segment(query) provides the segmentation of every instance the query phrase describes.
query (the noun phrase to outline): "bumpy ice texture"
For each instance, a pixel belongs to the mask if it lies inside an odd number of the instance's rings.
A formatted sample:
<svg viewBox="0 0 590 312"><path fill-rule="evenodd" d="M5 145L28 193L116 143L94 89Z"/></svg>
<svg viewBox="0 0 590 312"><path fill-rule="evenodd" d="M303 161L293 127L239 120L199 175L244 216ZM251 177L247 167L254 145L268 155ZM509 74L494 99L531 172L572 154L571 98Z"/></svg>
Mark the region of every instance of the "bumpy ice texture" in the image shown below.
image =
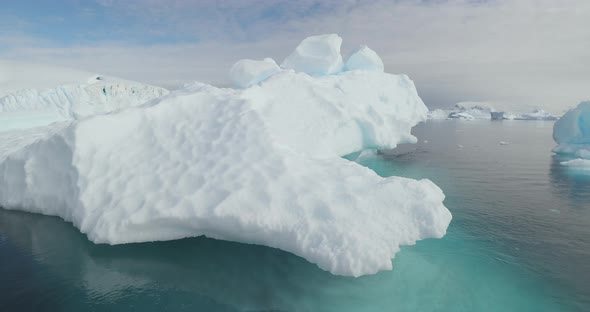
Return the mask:
<svg viewBox="0 0 590 312"><path fill-rule="evenodd" d="M288 69L292 69L298 72L303 72L312 75L325 75L339 73L343 68L343 60L340 52L340 48L342 43L342 38L335 34L325 34L327 35L312 36L304 39L294 51L282 62L281 67Z"/></svg>
<svg viewBox="0 0 590 312"><path fill-rule="evenodd" d="M345 67L346 70L362 70L384 72L384 65L381 59L378 54L367 46L362 46L350 56L346 62Z"/></svg>
<svg viewBox="0 0 590 312"><path fill-rule="evenodd" d="M552 150L556 153L570 155L577 158L569 161L562 162L563 165L583 169L590 169L590 101L586 101L581 103L575 108L569 111L555 123L553 130L553 138L559 144Z"/></svg>
<svg viewBox="0 0 590 312"><path fill-rule="evenodd" d="M444 193L430 181L396 177L382 178L372 171L340 156L368 148L393 148L399 143L417 141L410 133L411 127L426 118L427 109L421 101L411 80L406 77L374 72L354 71L329 76L313 77L306 74L283 71L267 79L265 83L242 90L222 89L198 83L141 106L117 112L25 131L0 133L0 206L57 216L70 221L94 242L114 244L174 239L203 235L214 238L276 247L296 254L335 274L358 276L392 268L391 260L401 245L411 245L420 239L444 236L452 214L443 206Z"/></svg>
<svg viewBox="0 0 590 312"><path fill-rule="evenodd" d="M246 88L265 80L271 76L277 73L281 70L272 58L267 58L261 61L245 59L236 62L232 67L230 71L230 78L236 87L242 88Z"/></svg>

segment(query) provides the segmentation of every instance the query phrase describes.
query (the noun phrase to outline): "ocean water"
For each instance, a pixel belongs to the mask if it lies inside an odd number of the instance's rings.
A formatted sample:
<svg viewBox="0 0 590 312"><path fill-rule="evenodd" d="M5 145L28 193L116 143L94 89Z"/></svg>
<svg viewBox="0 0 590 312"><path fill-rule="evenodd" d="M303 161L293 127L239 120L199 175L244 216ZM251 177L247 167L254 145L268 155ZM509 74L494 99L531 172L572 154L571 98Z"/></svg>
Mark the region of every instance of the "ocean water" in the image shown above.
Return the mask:
<svg viewBox="0 0 590 312"><path fill-rule="evenodd" d="M550 153L554 144L551 138L553 122L506 121L500 122L431 121L413 129L421 142L374 154L359 156L357 161L384 176L396 175L431 179L441 187L447 196L445 202L454 217L445 238L420 241L414 246L404 247L393 261L394 270L357 278L333 276L301 258L279 250L265 247L213 240L201 237L174 241L113 246L92 244L70 224L56 218L0 209L0 311L590 311L590 174L571 171L558 165L559 159Z"/></svg>

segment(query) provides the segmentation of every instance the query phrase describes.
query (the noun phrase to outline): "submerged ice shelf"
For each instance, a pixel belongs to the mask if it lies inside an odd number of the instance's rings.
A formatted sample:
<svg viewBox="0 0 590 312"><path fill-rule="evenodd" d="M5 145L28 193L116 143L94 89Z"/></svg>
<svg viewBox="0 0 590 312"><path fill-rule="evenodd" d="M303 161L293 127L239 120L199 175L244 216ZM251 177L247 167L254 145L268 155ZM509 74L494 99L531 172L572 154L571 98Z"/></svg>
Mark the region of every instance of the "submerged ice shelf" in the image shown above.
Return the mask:
<svg viewBox="0 0 590 312"><path fill-rule="evenodd" d="M336 34L307 38L289 58L290 67L271 74L257 65L275 68L266 64L242 61L237 81L243 89L225 89L197 83L144 104L117 112L28 130L0 133L0 207L58 216L71 222L93 242L115 244L174 239L204 235L214 238L270 246L294 253L335 274L358 276L392 268L391 260L403 245L412 245L419 239L443 237L451 220L451 214L443 204L444 193L431 181L396 177L382 178L372 170L340 157L364 149L393 148L398 144L417 142L410 132L413 126L426 119L427 109L419 97L413 83L407 76L380 72L374 55L366 50L359 69L347 71L338 57L341 41ZM344 71L332 72L337 67Z"/></svg>

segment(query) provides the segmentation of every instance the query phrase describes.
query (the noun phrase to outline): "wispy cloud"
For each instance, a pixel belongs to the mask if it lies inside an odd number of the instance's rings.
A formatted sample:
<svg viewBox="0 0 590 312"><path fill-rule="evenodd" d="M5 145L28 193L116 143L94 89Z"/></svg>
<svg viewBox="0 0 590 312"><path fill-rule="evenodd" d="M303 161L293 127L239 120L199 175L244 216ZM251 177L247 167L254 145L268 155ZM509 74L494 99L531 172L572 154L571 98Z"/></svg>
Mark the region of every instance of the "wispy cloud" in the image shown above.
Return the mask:
<svg viewBox="0 0 590 312"><path fill-rule="evenodd" d="M420 93L430 106L443 106L466 100L486 100L508 104L546 107L558 112L584 98L590 98L590 0L523 0L515 1L501 0L479 1L460 0L432 1L405 0L397 1L283 1L263 0L241 1L211 1L99 0L95 8L99 14L108 15L110 25L89 27L96 32L107 32L100 39L62 44L50 40L38 41L31 34L0 37L0 46L10 47L0 52L0 57L25 59L103 72L150 82L189 79L218 83L227 82L226 73L232 63L239 58L261 58L269 56L281 61L304 36L329 32L339 33L345 40L344 50L349 51L360 44L368 44L383 57L388 72L409 74L416 82Z"/></svg>

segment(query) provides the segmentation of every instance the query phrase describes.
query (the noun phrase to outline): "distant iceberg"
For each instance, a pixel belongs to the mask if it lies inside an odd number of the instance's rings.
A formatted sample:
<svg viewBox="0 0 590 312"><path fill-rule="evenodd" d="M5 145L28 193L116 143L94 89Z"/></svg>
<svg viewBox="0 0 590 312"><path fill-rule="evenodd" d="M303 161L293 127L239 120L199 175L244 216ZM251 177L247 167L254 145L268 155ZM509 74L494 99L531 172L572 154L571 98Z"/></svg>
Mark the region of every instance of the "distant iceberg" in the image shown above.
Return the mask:
<svg viewBox="0 0 590 312"><path fill-rule="evenodd" d="M243 59L234 64L230 71L230 78L236 87L242 88L246 88L259 83L265 80L271 76L281 71L281 70L274 60L270 58L259 61L255 60Z"/></svg>
<svg viewBox="0 0 590 312"><path fill-rule="evenodd" d="M139 105L167 94L168 90L158 87L117 78L53 67L40 67L37 74L31 65L5 61L0 63L0 71L19 72L14 81L7 83L7 88L0 87L0 132L47 125L54 122L74 120L97 114L101 114ZM54 84L49 81L52 76L51 70L55 71L56 78Z"/></svg>
<svg viewBox="0 0 590 312"><path fill-rule="evenodd" d="M560 118L557 116L540 109L537 110L532 111L534 112L528 113L518 114L513 117L514 120L557 120Z"/></svg>
<svg viewBox="0 0 590 312"><path fill-rule="evenodd" d="M449 112L446 111L442 109L436 109L431 111L430 110L427 114L427 118L429 119L436 120L444 119L448 119Z"/></svg>
<svg viewBox="0 0 590 312"><path fill-rule="evenodd" d="M365 66L376 60L366 49L359 69L348 71L343 67L340 52L341 39L336 34L307 38L283 63L280 72L271 64L243 62L232 70L233 79L242 89L219 88L197 83L135 107L33 129L0 133L0 207L58 216L72 223L93 242L115 244L177 239L205 235L213 238L270 246L294 253L335 274L359 276L393 268L391 260L403 245L413 245L418 239L443 237L451 220L451 214L443 204L444 193L432 181L393 177L383 178L371 170L341 156L368 149L394 148L401 143L414 143L418 140L410 133L412 127L426 119L427 109L408 76L386 74Z"/></svg>
<svg viewBox="0 0 590 312"><path fill-rule="evenodd" d="M553 152L569 156L575 159L562 162L561 164L565 166L590 169L590 101L586 101L581 103L575 108L569 111L555 123L553 130L553 138L558 145L553 150Z"/></svg>
<svg viewBox="0 0 590 312"><path fill-rule="evenodd" d="M515 113L505 110L499 110L494 108L487 103L471 102L461 102L456 104L450 109L436 109L428 113L428 119L440 119L485 120L556 120L560 117L539 109L535 110L529 113Z"/></svg>
<svg viewBox="0 0 590 312"><path fill-rule="evenodd" d="M475 119L474 116L466 112L450 112L447 118L450 119L456 119L471 120Z"/></svg>

